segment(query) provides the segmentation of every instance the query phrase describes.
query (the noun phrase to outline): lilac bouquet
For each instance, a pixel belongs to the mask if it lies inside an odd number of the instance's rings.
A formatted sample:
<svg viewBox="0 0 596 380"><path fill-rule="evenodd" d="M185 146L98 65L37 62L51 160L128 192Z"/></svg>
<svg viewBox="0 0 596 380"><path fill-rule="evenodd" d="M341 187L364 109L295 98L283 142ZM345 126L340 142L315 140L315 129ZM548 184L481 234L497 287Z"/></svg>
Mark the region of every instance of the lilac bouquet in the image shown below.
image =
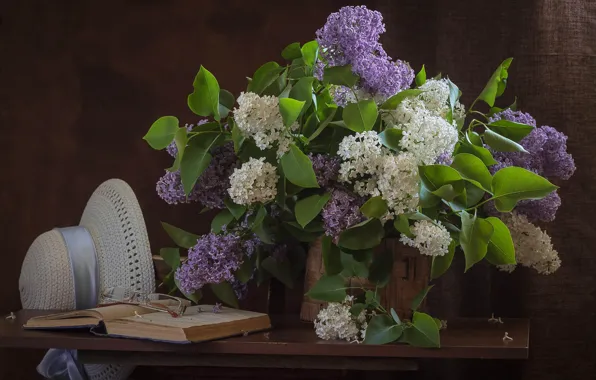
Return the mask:
<svg viewBox="0 0 596 380"><path fill-rule="evenodd" d="M439 347L441 321L417 310L429 287L412 303L413 319L401 321L394 310L385 310L370 290L365 299L355 299L346 293L345 257L351 256L369 272L368 280L381 289L392 270L392 258L368 254L386 238L397 237L405 245L417 248L421 254L432 257L431 281L448 271L456 250L462 250L467 270L483 259L505 271L513 271L519 264L550 275L562 264L549 236L533 222L552 222L561 200L552 181L568 180L576 168L566 146L566 136L551 126L538 127L533 117L516 109L516 104L501 109L494 104L505 90L512 58L502 61L469 108L460 102L461 92L448 76L428 78L424 66L416 74L407 62L389 56L378 39L385 30L381 13L362 7L345 7L330 15L312 42L289 44L281 53L286 63L267 62L254 72L245 91L237 96L220 88L215 76L202 66L193 82L194 91L188 96L188 107L202 119L195 125L181 126L174 116L159 117L144 138L152 148L169 152L175 159L156 186L160 198L171 204L198 202L208 209L219 209L208 235L198 236L165 223L164 228L179 246L188 250L187 259L181 259L178 248L164 248L161 253L173 269L166 281L195 301L206 285L224 302L234 307L246 291L246 283L274 277L290 287L304 266L304 245L321 238L326 272L307 295L330 303L314 323L319 337L377 344L399 341L425 347Z"/></svg>

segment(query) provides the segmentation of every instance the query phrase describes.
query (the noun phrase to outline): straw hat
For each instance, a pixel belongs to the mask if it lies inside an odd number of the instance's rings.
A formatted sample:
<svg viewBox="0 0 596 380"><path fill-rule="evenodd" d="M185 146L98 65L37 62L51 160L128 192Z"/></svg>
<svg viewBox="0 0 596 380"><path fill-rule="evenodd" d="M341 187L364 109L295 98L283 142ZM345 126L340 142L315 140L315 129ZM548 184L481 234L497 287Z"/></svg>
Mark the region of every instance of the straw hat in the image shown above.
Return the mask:
<svg viewBox="0 0 596 380"><path fill-rule="evenodd" d="M154 292L155 279L148 237L142 213L134 193L128 184L118 179L110 179L102 184L94 191L85 208L79 226L53 229L38 236L29 249L22 266L19 282L20 297L24 309L55 309L66 310L92 308L97 305L100 290L111 287L122 287L145 293ZM129 366L111 365L84 365L84 371L90 380L125 380L134 368ZM66 370L65 360L76 361L76 353L63 350L50 350L38 368L39 372L47 376Z"/></svg>

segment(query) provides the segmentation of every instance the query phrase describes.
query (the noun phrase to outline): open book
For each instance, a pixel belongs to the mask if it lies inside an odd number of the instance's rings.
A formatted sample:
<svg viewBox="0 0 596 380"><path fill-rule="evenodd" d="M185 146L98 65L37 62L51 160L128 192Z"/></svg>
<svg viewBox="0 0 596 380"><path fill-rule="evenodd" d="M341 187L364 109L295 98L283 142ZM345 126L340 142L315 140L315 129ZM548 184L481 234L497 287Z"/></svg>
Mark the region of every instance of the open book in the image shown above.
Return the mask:
<svg viewBox="0 0 596 380"><path fill-rule="evenodd" d="M134 338L179 343L186 343L207 341L269 329L271 326L269 317L265 314L222 307L218 313L212 313L213 306L207 305L188 307L184 315L176 318L165 312L158 312L133 305L117 304L108 306L85 310L80 310L30 318L23 327L27 329L55 329L90 328L94 334L117 337Z"/></svg>

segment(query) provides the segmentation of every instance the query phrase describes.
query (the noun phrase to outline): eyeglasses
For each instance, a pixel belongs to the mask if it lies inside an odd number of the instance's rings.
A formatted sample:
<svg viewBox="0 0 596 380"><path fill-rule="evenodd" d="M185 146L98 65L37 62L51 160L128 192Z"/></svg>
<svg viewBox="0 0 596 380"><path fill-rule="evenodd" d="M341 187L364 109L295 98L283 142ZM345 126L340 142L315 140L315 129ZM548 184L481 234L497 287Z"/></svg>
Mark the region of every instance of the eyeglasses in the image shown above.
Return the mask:
<svg viewBox="0 0 596 380"><path fill-rule="evenodd" d="M189 301L176 297L164 294L154 293L144 293L121 287L111 287L102 291L100 297L100 307L116 304L129 304L160 312L166 312L175 318L182 316L190 304Z"/></svg>

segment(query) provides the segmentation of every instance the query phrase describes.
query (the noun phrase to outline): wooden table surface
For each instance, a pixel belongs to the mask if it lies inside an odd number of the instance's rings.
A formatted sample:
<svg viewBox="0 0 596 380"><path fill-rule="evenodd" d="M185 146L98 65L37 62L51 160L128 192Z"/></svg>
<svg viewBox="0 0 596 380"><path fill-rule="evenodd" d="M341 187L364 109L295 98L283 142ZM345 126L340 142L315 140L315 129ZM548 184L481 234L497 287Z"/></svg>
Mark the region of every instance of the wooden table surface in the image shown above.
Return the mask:
<svg viewBox="0 0 596 380"><path fill-rule="evenodd" d="M341 341L325 341L317 338L311 324L286 317L272 318L274 327L271 331L197 344L171 344L129 339L98 337L84 331L42 331L24 330L22 326L28 318L53 312L47 311L24 310L16 313L17 318L13 320L0 318L0 347L45 349L50 348L64 348L88 351L102 351L104 355L120 356L123 352L134 353L150 353L185 355L196 355L201 354L303 356L401 358L454 358L477 359L524 359L528 358L529 340L529 321L525 319L505 319L503 324L491 324L485 319L461 319L448 322L448 328L441 332L441 349L424 349L401 344L375 345L353 344ZM502 341L506 331L513 341Z"/></svg>

